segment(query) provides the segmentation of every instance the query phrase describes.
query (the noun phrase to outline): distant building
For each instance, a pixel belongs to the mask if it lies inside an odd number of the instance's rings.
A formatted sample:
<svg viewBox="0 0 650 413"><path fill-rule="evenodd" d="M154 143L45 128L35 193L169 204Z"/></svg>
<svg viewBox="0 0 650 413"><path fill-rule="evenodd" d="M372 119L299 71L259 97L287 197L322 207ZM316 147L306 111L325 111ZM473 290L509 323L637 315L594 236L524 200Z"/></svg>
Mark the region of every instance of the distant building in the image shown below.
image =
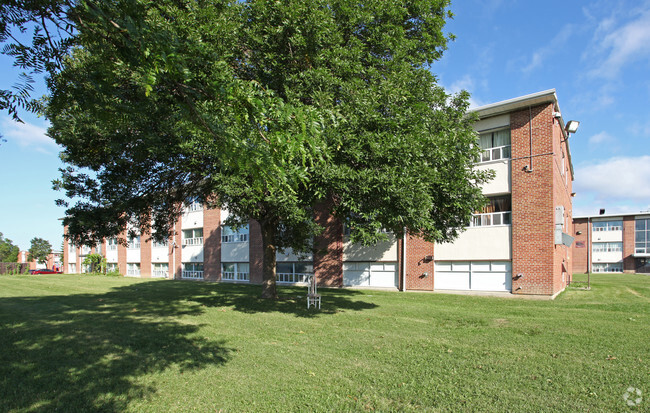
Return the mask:
<svg viewBox="0 0 650 413"><path fill-rule="evenodd" d="M575 242L573 247L574 263L574 273L650 273L650 211L637 213L615 214L604 214L578 217L574 217Z"/></svg>
<svg viewBox="0 0 650 413"><path fill-rule="evenodd" d="M60 251L53 251L49 254L45 263L39 263L34 260L28 261L29 251L20 251L18 255L18 263L29 263L29 270L38 269L42 269L46 268L51 269L59 269L63 270L63 253Z"/></svg>
<svg viewBox="0 0 650 413"><path fill-rule="evenodd" d="M400 239L389 234L389 240L370 248L351 243L342 223L321 210L315 210L316 219L326 230L314 242L325 252L316 256L277 253L277 279L279 284L304 283L308 275L315 274L321 286L384 287L402 290L440 290L495 291L552 296L563 290L571 278L572 190L573 172L567 134L554 89L480 107L474 110L480 119L475 126L483 153L476 167L495 170L496 178L482 187L490 205L474 216L470 225L453 244L433 244L411 235ZM117 239L108 239L96 250L106 257L108 268L129 276L258 283L262 282L262 243L259 225L254 220L237 232L223 224L229 211L207 208L194 203L186 206L176 225L176 236L162 244L151 243L147 234L127 239L127 245L118 244ZM66 240L64 254L64 269L70 273L84 272L83 258L94 250L72 246Z"/></svg>

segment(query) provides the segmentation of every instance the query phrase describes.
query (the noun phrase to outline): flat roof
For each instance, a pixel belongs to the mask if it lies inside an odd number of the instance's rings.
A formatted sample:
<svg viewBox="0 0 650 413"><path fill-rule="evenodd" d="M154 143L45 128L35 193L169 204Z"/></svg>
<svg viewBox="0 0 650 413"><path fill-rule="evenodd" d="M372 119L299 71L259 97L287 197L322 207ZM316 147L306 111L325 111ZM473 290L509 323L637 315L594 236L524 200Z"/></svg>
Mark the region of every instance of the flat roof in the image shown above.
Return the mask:
<svg viewBox="0 0 650 413"><path fill-rule="evenodd" d="M630 216L646 216L646 215L650 216L650 211L641 211L639 212L629 213L607 214L602 214L589 215L579 216L573 217L573 219L602 218L612 218Z"/></svg>

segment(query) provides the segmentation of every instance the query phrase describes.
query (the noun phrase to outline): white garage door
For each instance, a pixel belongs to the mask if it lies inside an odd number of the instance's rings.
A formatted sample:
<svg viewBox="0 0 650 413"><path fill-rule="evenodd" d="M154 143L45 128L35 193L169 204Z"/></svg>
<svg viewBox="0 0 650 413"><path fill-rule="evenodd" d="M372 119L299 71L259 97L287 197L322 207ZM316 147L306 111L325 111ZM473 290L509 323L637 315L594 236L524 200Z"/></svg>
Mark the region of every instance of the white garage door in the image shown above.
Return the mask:
<svg viewBox="0 0 650 413"><path fill-rule="evenodd" d="M343 284L346 286L361 286L384 287L397 287L397 263L393 262L389 263L363 262L348 262L343 264Z"/></svg>
<svg viewBox="0 0 650 413"><path fill-rule="evenodd" d="M437 290L464 290L487 291L511 291L511 262L505 261L443 262L442 261L435 264L434 287Z"/></svg>

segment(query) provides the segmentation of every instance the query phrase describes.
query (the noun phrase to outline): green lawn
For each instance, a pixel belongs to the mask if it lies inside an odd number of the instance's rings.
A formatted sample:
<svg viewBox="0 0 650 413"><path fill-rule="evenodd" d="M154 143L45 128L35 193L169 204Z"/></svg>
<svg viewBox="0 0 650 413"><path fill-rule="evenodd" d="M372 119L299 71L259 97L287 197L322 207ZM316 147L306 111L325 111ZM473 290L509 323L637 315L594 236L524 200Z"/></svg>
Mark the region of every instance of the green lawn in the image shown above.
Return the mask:
<svg viewBox="0 0 650 413"><path fill-rule="evenodd" d="M277 301L258 300L259 286L67 275L0 276L0 411L272 411L541 411L650 411L650 277L638 275L592 275L592 290L569 290L551 301L430 294L323 289L323 311L306 311L305 288L281 288L285 299ZM630 386L643 391L642 403L629 408L622 396Z"/></svg>

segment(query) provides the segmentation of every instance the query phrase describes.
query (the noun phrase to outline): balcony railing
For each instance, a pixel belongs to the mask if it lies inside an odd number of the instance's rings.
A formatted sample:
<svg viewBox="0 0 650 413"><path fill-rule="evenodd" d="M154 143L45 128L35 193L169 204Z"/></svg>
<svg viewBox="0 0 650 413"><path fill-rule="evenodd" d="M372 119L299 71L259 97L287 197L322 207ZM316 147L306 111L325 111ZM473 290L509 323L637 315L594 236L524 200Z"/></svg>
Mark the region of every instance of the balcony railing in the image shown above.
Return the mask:
<svg viewBox="0 0 650 413"><path fill-rule="evenodd" d="M203 279L203 276L204 272L202 271L182 271L182 278L191 279Z"/></svg>
<svg viewBox="0 0 650 413"><path fill-rule="evenodd" d="M248 234L232 234L228 235L222 235L222 243L244 242L248 241Z"/></svg>
<svg viewBox="0 0 650 413"><path fill-rule="evenodd" d="M222 280L233 281L249 281L249 273L247 272L223 272L222 275Z"/></svg>
<svg viewBox="0 0 650 413"><path fill-rule="evenodd" d="M152 277L157 278L167 278L169 277L169 273L168 270L154 270L152 276Z"/></svg>
<svg viewBox="0 0 650 413"><path fill-rule="evenodd" d="M140 269L127 269L127 276L140 276Z"/></svg>
<svg viewBox="0 0 650 413"><path fill-rule="evenodd" d="M129 242L127 246L128 249L139 249L141 247L141 243L139 242Z"/></svg>
<svg viewBox="0 0 650 413"><path fill-rule="evenodd" d="M511 214L510 210L505 212L500 212L477 214L473 214L470 226L473 227L496 226L507 225L511 225Z"/></svg>
<svg viewBox="0 0 650 413"><path fill-rule="evenodd" d="M193 238L187 238L183 240L183 245L195 246L198 245L203 245L203 237L197 237Z"/></svg>
<svg viewBox="0 0 650 413"><path fill-rule="evenodd" d="M504 159L509 159L511 156L511 146L509 145L502 146L486 149L482 151L481 158L481 162L485 162Z"/></svg>
<svg viewBox="0 0 650 413"><path fill-rule="evenodd" d="M309 277L313 274L303 273L277 273L277 282L288 283L307 283Z"/></svg>

